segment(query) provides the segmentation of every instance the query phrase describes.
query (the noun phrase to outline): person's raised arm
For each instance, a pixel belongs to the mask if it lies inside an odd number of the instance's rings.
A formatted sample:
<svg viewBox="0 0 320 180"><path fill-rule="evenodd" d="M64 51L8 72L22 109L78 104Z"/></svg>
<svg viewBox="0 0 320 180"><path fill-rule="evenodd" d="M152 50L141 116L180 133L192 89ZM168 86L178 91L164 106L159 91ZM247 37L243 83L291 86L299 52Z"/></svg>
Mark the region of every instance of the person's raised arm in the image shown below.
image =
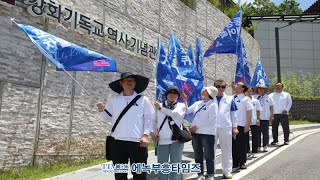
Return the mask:
<svg viewBox="0 0 320 180"><path fill-rule="evenodd" d="M96 105L100 114L100 117L107 123L111 123L112 119L112 113L111 115L112 109L111 103L108 102L105 104L101 102L98 102Z"/></svg>

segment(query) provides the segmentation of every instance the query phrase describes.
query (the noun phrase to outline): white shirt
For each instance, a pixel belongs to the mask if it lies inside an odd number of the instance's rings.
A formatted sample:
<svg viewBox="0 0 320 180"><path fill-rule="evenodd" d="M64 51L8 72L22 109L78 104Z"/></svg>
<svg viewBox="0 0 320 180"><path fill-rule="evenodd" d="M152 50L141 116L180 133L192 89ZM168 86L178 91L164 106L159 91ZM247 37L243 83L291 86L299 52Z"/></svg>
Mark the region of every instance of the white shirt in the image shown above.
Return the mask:
<svg viewBox="0 0 320 180"><path fill-rule="evenodd" d="M157 110L156 115L155 129L157 129L153 132L157 133L166 115L170 116L177 125L180 128L183 121L183 118L185 114L185 111L186 107L184 103L178 103L174 106L176 107L172 110L162 107L161 110ZM172 135L172 131L170 128L168 121L168 119L166 119L162 128L159 132L158 137L159 135L159 145L164 145L173 143L174 141L171 140ZM167 105L167 102L164 103Z"/></svg>
<svg viewBox="0 0 320 180"><path fill-rule="evenodd" d="M260 112L260 119L263 120L270 120L271 113L270 108L270 107L274 106L274 104L273 99L268 96L270 95L265 94L262 96L261 96L257 94L253 95L253 97L257 99L258 99L262 108L262 112Z"/></svg>
<svg viewBox="0 0 320 180"><path fill-rule="evenodd" d="M237 96L234 100L237 106L238 110L236 112L238 120L237 122L238 126L246 127L247 115L247 111L252 110L253 110L253 106L250 98L249 98L243 94L239 94L235 95Z"/></svg>
<svg viewBox="0 0 320 180"><path fill-rule="evenodd" d="M259 100L255 99L257 98L252 97L251 101L252 101L253 108L252 113L251 125L256 125L257 123L257 111L260 111L260 117L261 115L261 111L263 110L260 104Z"/></svg>
<svg viewBox="0 0 320 180"><path fill-rule="evenodd" d="M237 120L236 111L231 111L231 107L233 99L233 96L228 96L224 94L218 104L217 98L214 99L214 100L218 105L218 113L216 125L217 129L218 128L237 127Z"/></svg>
<svg viewBox="0 0 320 180"><path fill-rule="evenodd" d="M149 135L150 131L152 130L152 126L154 115L154 108L148 98L142 95L137 101L125 114L121 119L116 127L114 132L111 133L111 136L118 140L130 141L135 142L139 142L142 136L145 134ZM137 93L135 92L130 96L123 96L123 92L118 95L114 95L107 101L105 105L105 109L111 113L112 117L111 117L105 112L100 113L101 117L108 123L112 123L112 127L122 111L130 102L130 101L136 97Z"/></svg>
<svg viewBox="0 0 320 180"><path fill-rule="evenodd" d="M194 133L200 134L215 135L215 124L216 124L218 108L217 105L214 101L215 100L210 100L206 102L202 101L198 101L189 107L187 109L186 114L191 113L195 114L195 116L191 124L191 126L196 126L197 128L196 132ZM198 109L203 108L200 110Z"/></svg>
<svg viewBox="0 0 320 180"><path fill-rule="evenodd" d="M273 99L274 103L274 114L282 114L282 111L286 110L288 113L292 105L292 100L290 94L286 92L282 92L280 93L272 93L268 96Z"/></svg>

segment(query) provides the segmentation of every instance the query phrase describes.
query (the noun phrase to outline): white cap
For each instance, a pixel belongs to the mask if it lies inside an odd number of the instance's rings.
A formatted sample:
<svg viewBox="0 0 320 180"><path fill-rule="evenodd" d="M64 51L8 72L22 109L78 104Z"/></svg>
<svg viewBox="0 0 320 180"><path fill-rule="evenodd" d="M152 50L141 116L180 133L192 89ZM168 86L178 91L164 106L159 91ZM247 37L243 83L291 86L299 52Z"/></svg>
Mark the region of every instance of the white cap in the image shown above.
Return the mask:
<svg viewBox="0 0 320 180"><path fill-rule="evenodd" d="M212 86L207 86L209 87L204 87L212 98L215 98L218 93L218 91L216 87Z"/></svg>

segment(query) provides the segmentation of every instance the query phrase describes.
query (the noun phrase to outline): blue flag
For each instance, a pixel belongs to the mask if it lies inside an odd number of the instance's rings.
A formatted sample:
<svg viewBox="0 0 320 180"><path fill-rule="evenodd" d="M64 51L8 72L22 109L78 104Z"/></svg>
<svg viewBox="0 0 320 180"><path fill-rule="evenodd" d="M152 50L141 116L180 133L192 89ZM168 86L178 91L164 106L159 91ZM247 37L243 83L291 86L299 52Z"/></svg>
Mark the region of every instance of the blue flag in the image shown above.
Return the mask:
<svg viewBox="0 0 320 180"><path fill-rule="evenodd" d="M231 20L228 25L224 27L224 29L219 35L213 42L209 48L207 50L204 55L204 57L208 57L214 54L237 54L237 48L240 35L241 31L241 20L242 16L241 14L241 10L239 10L236 14Z"/></svg>
<svg viewBox="0 0 320 180"><path fill-rule="evenodd" d="M196 41L196 60L195 58L196 68L198 73L201 78L202 81L204 79L203 74L203 62L202 53L201 46L201 42L199 38L197 38Z"/></svg>
<svg viewBox="0 0 320 180"><path fill-rule="evenodd" d="M116 72L117 70L115 61L105 56L95 52L78 46L41 30L28 25L23 24L19 24L14 21L13 22L23 30L30 39L36 46L52 65L56 66L57 70L64 70L79 71L93 71Z"/></svg>
<svg viewBox="0 0 320 180"><path fill-rule="evenodd" d="M165 91L171 86L177 86L176 83L175 78L172 73L171 68L170 62L169 62L159 36L158 41L158 50L157 61L158 59L156 70L156 77L155 81L156 85L156 99L161 102L164 102L166 98L165 95Z"/></svg>
<svg viewBox="0 0 320 180"><path fill-rule="evenodd" d="M197 100L199 100L200 95L203 84L203 80L202 76L200 76L195 66L194 65L193 60L190 59L189 56L183 48L177 38L176 39L172 32L169 40L173 39L175 47L176 47L176 52L177 56L169 56L169 58L177 57L175 58L177 59L172 59L168 61L173 62L171 67L174 77L176 78L176 82L179 89L184 91L185 90L188 97L188 104L191 105ZM176 76L175 71L174 65L176 65L178 69L177 74ZM192 48L188 50L189 54L192 54ZM201 57L201 49L199 53L199 48L198 48L197 55L200 54ZM197 46L199 47L199 43ZM202 68L202 64L201 62L201 66Z"/></svg>
<svg viewBox="0 0 320 180"><path fill-rule="evenodd" d="M170 64L172 73L174 77L177 77L178 74L180 74L178 67L177 54L177 50L175 37L174 36L172 32L170 35L170 38L168 48L168 60Z"/></svg>
<svg viewBox="0 0 320 180"><path fill-rule="evenodd" d="M269 84L268 79L265 72L260 60L260 57L259 57L257 62L255 71L253 77L251 84L251 87L255 87L259 85L264 85L265 87L269 87Z"/></svg>
<svg viewBox="0 0 320 180"><path fill-rule="evenodd" d="M201 95L201 91L203 87L203 78L198 71L195 65L194 64L194 60L189 58L192 57L192 47L188 48L188 53L184 50L179 41L175 38L173 34L172 35L175 43L177 55L177 64L179 72L180 73L176 76L176 82L179 89L187 95L188 99L188 106L190 106L195 102L199 100L200 100ZM187 114L184 118L190 121L192 121L194 117L192 113L191 114ZM200 51L200 57L201 55L201 49ZM199 43L198 46L199 48ZM199 55L199 50L198 53ZM202 68L202 63L201 66Z"/></svg>
<svg viewBox="0 0 320 180"><path fill-rule="evenodd" d="M236 68L235 79L235 83L242 82L249 86L251 85L251 79L250 72L248 64L248 61L245 48L244 43L242 39L243 38L240 38L239 45L238 54L238 58Z"/></svg>
<svg viewBox="0 0 320 180"><path fill-rule="evenodd" d="M188 52L187 53L190 60L194 67L195 64L194 61L194 57L192 45L189 45Z"/></svg>
<svg viewBox="0 0 320 180"><path fill-rule="evenodd" d="M201 99L201 91L203 87L203 80L199 80L190 78L186 78L181 76L178 76L176 80L179 88L183 92L187 95L188 99L188 106L190 106ZM190 114L185 114L185 115L184 119L189 120L187 121L192 122L194 117L194 114L192 113L188 113Z"/></svg>
<svg viewBox="0 0 320 180"><path fill-rule="evenodd" d="M198 72L197 67L195 63L195 61L193 51L192 45L190 45L188 49L188 52L187 53L191 63L190 68L191 72L192 71L188 77L193 77L195 79L199 80L203 80L203 79L202 75Z"/></svg>
<svg viewBox="0 0 320 180"><path fill-rule="evenodd" d="M178 74L184 77L201 80L201 78L198 73L195 66L193 58L191 59L190 58L191 55L193 57L192 46L189 47L188 52L185 51L181 45L177 38L176 39L172 33L172 35L175 41L176 50L177 54L177 65L179 72ZM174 72L174 69L173 70Z"/></svg>
<svg viewBox="0 0 320 180"><path fill-rule="evenodd" d="M156 71L156 99L161 102L164 102L166 98L164 95L166 90L169 86L176 86L179 88L180 92L184 92L188 97L188 104L189 106L200 99L201 94L201 90L203 86L203 79L199 74L195 66L193 56L192 47L190 46L187 53L183 48L178 40L171 33L169 42L168 53L167 57L162 44L159 37L158 42L158 61ZM193 119L193 115L187 115L185 118L191 121Z"/></svg>

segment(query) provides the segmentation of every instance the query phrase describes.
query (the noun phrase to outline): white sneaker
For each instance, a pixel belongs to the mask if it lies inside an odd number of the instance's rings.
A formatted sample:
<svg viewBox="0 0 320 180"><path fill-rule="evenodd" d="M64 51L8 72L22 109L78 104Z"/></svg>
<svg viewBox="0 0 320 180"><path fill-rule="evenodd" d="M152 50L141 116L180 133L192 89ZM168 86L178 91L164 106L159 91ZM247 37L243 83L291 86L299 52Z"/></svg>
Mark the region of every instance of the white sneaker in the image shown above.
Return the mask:
<svg viewBox="0 0 320 180"><path fill-rule="evenodd" d="M251 157L253 158L257 158L257 156L258 158L257 153L252 153Z"/></svg>
<svg viewBox="0 0 320 180"><path fill-rule="evenodd" d="M198 175L197 180L205 180L205 176L203 175Z"/></svg>
<svg viewBox="0 0 320 180"><path fill-rule="evenodd" d="M206 180L214 180L214 175L209 175Z"/></svg>
<svg viewBox="0 0 320 180"><path fill-rule="evenodd" d="M263 149L264 152L268 152L268 146L264 146Z"/></svg>
<svg viewBox="0 0 320 180"><path fill-rule="evenodd" d="M258 150L259 152L263 152L263 148L261 147L259 147Z"/></svg>
<svg viewBox="0 0 320 180"><path fill-rule="evenodd" d="M232 179L233 177L231 173L229 172L225 173L224 172L223 177L226 179Z"/></svg>

